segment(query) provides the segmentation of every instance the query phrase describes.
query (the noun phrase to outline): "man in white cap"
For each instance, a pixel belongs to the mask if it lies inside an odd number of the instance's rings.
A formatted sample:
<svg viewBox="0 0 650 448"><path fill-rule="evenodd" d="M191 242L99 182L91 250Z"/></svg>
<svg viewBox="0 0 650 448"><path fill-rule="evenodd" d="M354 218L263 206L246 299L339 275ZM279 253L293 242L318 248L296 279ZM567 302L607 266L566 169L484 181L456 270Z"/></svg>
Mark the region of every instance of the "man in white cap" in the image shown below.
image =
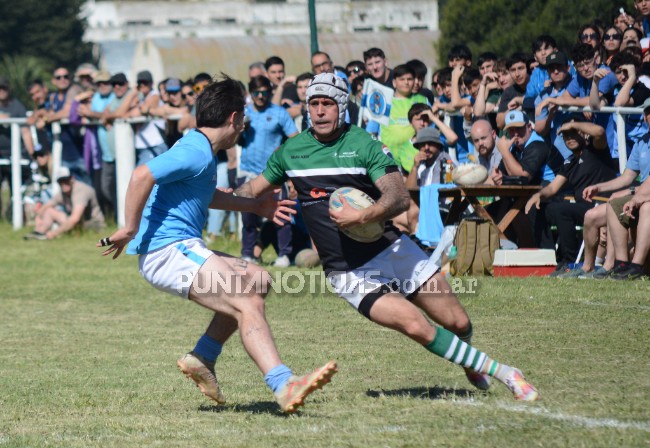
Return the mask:
<svg viewBox="0 0 650 448"><path fill-rule="evenodd" d="M538 398L538 393L517 369L501 364L469 345L473 329L469 318L434 260L429 258L411 239L403 235L390 223L390 219L406 210L409 205L409 196L396 163L384 153L385 148L361 129L344 123L348 94L345 82L333 74L323 73L314 77L307 89L307 103L312 125L310 129L287 141L273 153L261 175L244 184L236 190L238 196L257 197L290 179L296 188L305 222L316 246L329 281L340 296L367 318L380 325L401 332L432 353L464 367L472 384L481 389L489 388L489 377L493 377L504 383L518 400L532 401ZM329 210L329 198L336 189L351 186L359 189L377 201L368 208L357 210L344 201L341 209ZM375 242L360 242L347 236L342 229L373 222L386 223L383 235ZM422 312L441 326L433 326Z"/></svg>
<svg viewBox="0 0 650 448"><path fill-rule="evenodd" d="M34 231L24 236L24 239L51 240L69 231L80 224L87 229L100 230L105 227L105 220L98 203L94 188L82 182L77 182L68 167L61 167L57 172L56 179L61 190L49 201L40 208L36 214Z"/></svg>

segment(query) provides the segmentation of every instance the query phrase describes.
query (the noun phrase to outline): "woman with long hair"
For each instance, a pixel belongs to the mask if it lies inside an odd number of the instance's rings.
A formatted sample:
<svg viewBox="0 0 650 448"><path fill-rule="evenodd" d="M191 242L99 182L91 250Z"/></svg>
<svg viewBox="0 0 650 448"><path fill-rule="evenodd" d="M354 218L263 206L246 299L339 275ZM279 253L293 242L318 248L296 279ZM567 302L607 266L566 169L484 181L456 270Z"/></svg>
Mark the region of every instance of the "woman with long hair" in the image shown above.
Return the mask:
<svg viewBox="0 0 650 448"><path fill-rule="evenodd" d="M605 30L603 34L601 46L601 53L602 55L601 60L608 66L613 56L620 51L622 40L623 35L619 29L616 26L612 25Z"/></svg>

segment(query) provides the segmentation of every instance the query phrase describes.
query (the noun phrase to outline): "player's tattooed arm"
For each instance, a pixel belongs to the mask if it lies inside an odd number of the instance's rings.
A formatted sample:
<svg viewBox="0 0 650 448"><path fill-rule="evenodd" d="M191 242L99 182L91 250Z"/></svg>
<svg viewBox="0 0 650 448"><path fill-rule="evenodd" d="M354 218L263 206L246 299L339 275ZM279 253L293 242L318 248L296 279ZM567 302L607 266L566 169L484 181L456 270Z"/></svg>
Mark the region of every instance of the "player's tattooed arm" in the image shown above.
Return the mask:
<svg viewBox="0 0 650 448"><path fill-rule="evenodd" d="M381 193L381 197L376 203L382 210L377 220L382 221L390 219L409 209L410 201L410 197L401 174L397 171L386 174L378 179L375 184Z"/></svg>

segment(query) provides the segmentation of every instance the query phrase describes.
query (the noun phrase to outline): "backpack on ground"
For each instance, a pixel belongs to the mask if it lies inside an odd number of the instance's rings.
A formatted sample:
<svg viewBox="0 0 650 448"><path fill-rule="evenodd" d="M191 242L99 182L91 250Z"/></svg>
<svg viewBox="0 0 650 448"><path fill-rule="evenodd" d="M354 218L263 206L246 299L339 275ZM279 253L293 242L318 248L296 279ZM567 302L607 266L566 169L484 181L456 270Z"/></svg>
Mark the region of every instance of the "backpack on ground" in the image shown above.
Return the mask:
<svg viewBox="0 0 650 448"><path fill-rule="evenodd" d="M498 227L492 222L481 218L470 218L463 219L458 227L454 241L457 252L456 256L450 263L450 273L455 276L468 275L493 275L494 271L493 266L495 251L499 248L500 242Z"/></svg>

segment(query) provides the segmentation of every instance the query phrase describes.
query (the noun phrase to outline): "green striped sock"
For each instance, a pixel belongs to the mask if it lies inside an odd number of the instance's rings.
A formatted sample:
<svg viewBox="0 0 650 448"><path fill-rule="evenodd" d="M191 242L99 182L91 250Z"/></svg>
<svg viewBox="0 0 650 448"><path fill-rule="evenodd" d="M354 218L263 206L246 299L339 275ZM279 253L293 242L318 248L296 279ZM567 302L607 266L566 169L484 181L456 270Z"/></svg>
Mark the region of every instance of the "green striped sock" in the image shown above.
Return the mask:
<svg viewBox="0 0 650 448"><path fill-rule="evenodd" d="M471 368L481 373L484 373L503 381L512 368L508 366L500 363L490 358L484 353L462 341L455 335L447 330L438 327L436 330L436 335L433 341L425 346L427 350L456 364L465 367Z"/></svg>

